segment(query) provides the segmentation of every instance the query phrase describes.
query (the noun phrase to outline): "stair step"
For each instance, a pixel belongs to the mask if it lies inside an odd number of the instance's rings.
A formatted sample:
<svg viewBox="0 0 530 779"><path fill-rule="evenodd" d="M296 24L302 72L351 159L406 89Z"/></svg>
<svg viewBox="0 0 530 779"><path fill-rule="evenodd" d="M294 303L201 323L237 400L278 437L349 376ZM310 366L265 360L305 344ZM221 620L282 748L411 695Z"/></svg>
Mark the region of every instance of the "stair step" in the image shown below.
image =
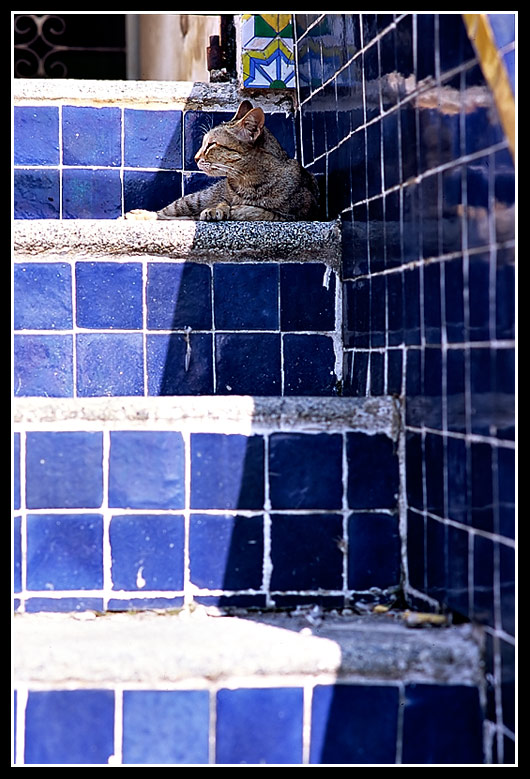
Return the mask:
<svg viewBox="0 0 530 779"><path fill-rule="evenodd" d="M83 259L143 257L200 262L213 262L221 260L225 262L277 261L316 262L323 263L339 271L341 254L340 220L321 222L235 222L213 223L188 220L141 222L101 219L65 220L36 219L32 220L15 220L13 227L13 242L16 261L37 257L44 260L63 259Z"/></svg>
<svg viewBox="0 0 530 779"><path fill-rule="evenodd" d="M343 358L340 265L340 230L338 222L266 223L255 222L216 224L180 220L173 222L133 222L113 220L29 220L15 222L14 241L15 395L54 397L205 395L309 395L330 396L340 394Z"/></svg>
<svg viewBox="0 0 530 779"><path fill-rule="evenodd" d="M400 614L352 616L300 610L292 615L264 614L251 617L222 617L202 608L170 614L149 613L104 615L38 614L15 617L15 683L17 691L17 755L25 755L26 762L133 763L275 763L279 764L481 762L481 644L471 626L410 629ZM73 706L78 713L72 722Z"/></svg>
<svg viewBox="0 0 530 779"><path fill-rule="evenodd" d="M288 607L311 601L338 608L359 597L375 602L393 597L401 578L398 502L399 470L397 447L400 413L393 399L318 398L187 397L163 398L15 399L16 470L20 472L15 490L17 517L14 537L18 543L16 605L25 611L90 609L115 611L130 608L179 607L188 602L227 607Z"/></svg>

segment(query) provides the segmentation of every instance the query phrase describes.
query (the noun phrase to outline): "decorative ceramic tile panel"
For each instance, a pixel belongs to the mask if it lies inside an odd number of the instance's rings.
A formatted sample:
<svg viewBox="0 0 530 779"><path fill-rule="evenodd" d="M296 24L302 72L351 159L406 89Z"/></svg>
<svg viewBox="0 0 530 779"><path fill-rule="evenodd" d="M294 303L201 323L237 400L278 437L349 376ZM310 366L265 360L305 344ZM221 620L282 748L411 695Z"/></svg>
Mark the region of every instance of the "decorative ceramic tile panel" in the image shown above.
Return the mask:
<svg viewBox="0 0 530 779"><path fill-rule="evenodd" d="M261 14L240 14L241 53L242 86L246 88L295 88L295 74L293 28L291 14L263 13Z"/></svg>

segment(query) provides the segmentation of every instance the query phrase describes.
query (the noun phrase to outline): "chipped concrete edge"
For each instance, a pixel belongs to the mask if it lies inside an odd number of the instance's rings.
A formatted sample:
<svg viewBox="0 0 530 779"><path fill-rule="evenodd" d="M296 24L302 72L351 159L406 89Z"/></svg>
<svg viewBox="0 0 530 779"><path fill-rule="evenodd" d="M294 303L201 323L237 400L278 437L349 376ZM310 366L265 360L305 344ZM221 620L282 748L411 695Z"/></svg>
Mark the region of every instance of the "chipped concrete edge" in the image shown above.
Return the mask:
<svg viewBox="0 0 530 779"><path fill-rule="evenodd" d="M248 97L266 112L283 112L292 114L294 109L293 95L286 91L266 90L246 90L242 92L235 83L215 83L180 81L160 81L57 79L26 79L16 78L13 87L13 101L15 105L52 105L115 106L122 107L177 110L208 110L235 111L240 101Z"/></svg>
<svg viewBox="0 0 530 779"><path fill-rule="evenodd" d="M13 402L14 430L29 430L172 429L203 431L248 432L274 430L302 430L316 433L326 431L340 432L349 430L371 434L384 434L396 441L399 430L399 410L394 399L387 397L362 398L326 397L178 396L159 397L43 398L15 398Z"/></svg>
<svg viewBox="0 0 530 779"><path fill-rule="evenodd" d="M218 262L308 261L325 263L340 273L341 261L341 235L340 220L307 222L235 222L211 223L183 220L137 222L124 220L96 220L16 220L13 225L13 247L16 262L95 259L102 258L124 260L136 257L148 257L211 263Z"/></svg>
<svg viewBox="0 0 530 779"><path fill-rule="evenodd" d="M58 687L76 685L135 683L154 687L183 683L193 678L204 684L238 678L274 677L281 682L293 677L306 678L326 674L334 679L396 681L419 681L450 684L482 684L482 639L469 625L447 628L411 629L387 618L330 616L310 623L304 616L268 615L249 617L210 615L201 607L191 614L185 611L169 614L146 612L97 615L93 612L78 614L45 613L15 615L14 622L15 664L14 677L17 683Z"/></svg>

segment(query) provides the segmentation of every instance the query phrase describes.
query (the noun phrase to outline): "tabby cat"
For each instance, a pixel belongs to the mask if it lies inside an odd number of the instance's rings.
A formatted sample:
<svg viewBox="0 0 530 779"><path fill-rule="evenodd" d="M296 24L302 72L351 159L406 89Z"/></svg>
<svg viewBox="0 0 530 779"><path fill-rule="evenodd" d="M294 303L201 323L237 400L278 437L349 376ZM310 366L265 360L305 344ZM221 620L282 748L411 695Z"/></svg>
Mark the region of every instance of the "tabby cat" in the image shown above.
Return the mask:
<svg viewBox="0 0 530 779"><path fill-rule="evenodd" d="M270 131L264 126L265 116L261 108L253 108L249 100L244 100L232 119L209 130L205 135L195 159L200 170L211 177L223 177L208 188L186 195L156 212L137 209L127 213L124 218L136 220L189 219L205 221L250 220L288 221L314 219L317 215L318 188L316 179L295 160L290 158Z"/></svg>

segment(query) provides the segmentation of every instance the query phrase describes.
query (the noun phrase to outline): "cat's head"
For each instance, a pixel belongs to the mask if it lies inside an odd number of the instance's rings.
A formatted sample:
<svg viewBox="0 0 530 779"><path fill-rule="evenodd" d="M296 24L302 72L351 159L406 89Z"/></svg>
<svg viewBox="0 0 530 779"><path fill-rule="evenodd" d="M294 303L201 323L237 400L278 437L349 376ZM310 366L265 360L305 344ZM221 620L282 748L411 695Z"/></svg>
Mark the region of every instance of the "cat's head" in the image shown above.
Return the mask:
<svg viewBox="0 0 530 779"><path fill-rule="evenodd" d="M286 155L280 145L265 127L265 114L260 107L253 108L249 100L245 100L240 104L236 113L229 121L212 128L205 134L200 149L194 157L199 169L211 176L225 176L243 173L245 164L251 152L257 149L281 158Z"/></svg>

